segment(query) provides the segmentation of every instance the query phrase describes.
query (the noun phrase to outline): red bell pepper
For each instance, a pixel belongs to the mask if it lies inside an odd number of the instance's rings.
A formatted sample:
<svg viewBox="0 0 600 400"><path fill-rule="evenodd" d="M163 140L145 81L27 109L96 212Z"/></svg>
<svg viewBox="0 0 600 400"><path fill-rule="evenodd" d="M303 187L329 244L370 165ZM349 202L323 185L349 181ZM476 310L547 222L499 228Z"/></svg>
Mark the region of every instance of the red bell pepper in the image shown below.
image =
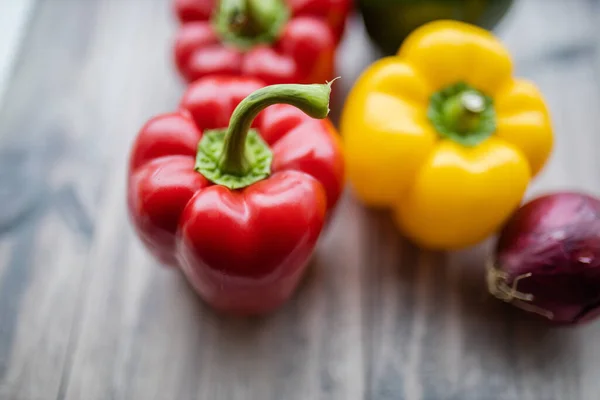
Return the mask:
<svg viewBox="0 0 600 400"><path fill-rule="evenodd" d="M181 75L189 82L207 75L238 75L253 76L263 80L266 84L289 83L313 83L331 80L334 73L335 50L343 31L352 0L175 0L175 10L182 24L176 38L174 53L175 63Z"/></svg>
<svg viewBox="0 0 600 400"><path fill-rule="evenodd" d="M130 155L128 178L128 204L130 219L138 235L149 251L162 263L180 268L201 297L215 308L233 313L246 314L264 313L279 307L293 292L302 276L323 227L339 199L344 183L344 162L337 133L327 118L331 85L286 85L264 86L264 82L248 77L206 77L190 85L182 100L179 111L155 117L145 124L135 140Z"/></svg>

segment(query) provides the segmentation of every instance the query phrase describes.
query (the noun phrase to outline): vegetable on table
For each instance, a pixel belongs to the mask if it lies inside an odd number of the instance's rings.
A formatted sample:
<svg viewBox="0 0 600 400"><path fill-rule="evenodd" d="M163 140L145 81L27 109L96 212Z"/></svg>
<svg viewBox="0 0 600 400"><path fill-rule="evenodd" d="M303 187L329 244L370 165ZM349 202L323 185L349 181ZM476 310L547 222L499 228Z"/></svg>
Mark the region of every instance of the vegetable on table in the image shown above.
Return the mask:
<svg viewBox="0 0 600 400"><path fill-rule="evenodd" d="M176 38L174 52L175 63L182 76L188 83L206 75L251 76L259 78L267 84L292 83L316 83L332 80L335 69L335 51L344 29L345 23L351 4L350 0L175 0L175 10L182 24Z"/></svg>
<svg viewBox="0 0 600 400"><path fill-rule="evenodd" d="M553 139L550 116L541 94L532 83L512 77L512 63L508 52L492 34L480 28L458 21L437 21L420 27L406 40L397 55L379 60L364 72L350 92L342 114L341 131L344 140L348 177L357 197L368 205L393 209L399 227L410 238L422 247L445 250L461 248L477 243L496 231L518 206L531 179L542 169L552 151Z"/></svg>
<svg viewBox="0 0 600 400"><path fill-rule="evenodd" d="M375 44L386 54L392 54L396 52L402 43L411 32L424 24L438 20L457 20L476 25L489 30L494 28L512 6L513 0L357 0L358 5L368 34Z"/></svg>
<svg viewBox="0 0 600 400"><path fill-rule="evenodd" d="M586 322L600 316L600 200L587 194L576 192L556 192L539 197L529 202L516 211L504 227L499 237L493 259L488 268L488 286L491 294L522 309L561 324L572 324Z"/></svg>
<svg viewBox="0 0 600 400"><path fill-rule="evenodd" d="M342 192L344 181L344 165L341 145L335 129L326 117L329 111L330 84L264 86L264 82L248 77L206 77L190 85L183 97L179 111L155 117L144 125L131 148L128 177L128 205L131 222L145 247L162 263L181 269L192 285L206 302L217 309L236 314L254 314L268 312L280 306L293 292L303 274L316 243Z"/></svg>

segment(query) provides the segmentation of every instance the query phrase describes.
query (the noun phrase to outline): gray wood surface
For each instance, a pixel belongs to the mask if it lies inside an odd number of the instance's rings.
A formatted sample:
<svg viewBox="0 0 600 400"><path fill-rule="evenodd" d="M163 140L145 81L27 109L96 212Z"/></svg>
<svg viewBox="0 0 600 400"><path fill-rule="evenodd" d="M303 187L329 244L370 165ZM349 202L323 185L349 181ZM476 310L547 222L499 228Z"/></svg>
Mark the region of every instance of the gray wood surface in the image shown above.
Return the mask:
<svg viewBox="0 0 600 400"><path fill-rule="evenodd" d="M452 254L421 252L398 235L387 215L360 207L348 190L334 224L319 245L310 273L295 297L279 313L263 319L237 319L218 316L200 302L179 274L155 264L134 237L126 219L124 199L124 168L128 147L139 127L151 116L174 108L183 89L170 64L170 45L175 29L168 0L37 0L0 108L0 400L66 399L71 400L144 399L171 400L304 399L443 400L598 400L600 396L600 322L572 329L548 327L489 297L483 282L483 262L492 242ZM546 96L553 114L557 145L550 164L532 186L529 196L557 188L583 189L600 195L600 54L600 3L589 0L519 0L497 31L515 56L518 75L535 80ZM353 18L339 56L340 85L346 92L362 69L376 57L357 18ZM344 99L335 100L334 120Z"/></svg>

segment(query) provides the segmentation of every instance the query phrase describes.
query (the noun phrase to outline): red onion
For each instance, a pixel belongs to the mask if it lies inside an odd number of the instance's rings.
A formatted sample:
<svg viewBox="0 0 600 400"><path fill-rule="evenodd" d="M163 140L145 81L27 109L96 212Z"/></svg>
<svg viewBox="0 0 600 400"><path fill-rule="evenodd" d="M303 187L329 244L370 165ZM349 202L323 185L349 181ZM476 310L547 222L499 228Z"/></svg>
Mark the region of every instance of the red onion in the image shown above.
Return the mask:
<svg viewBox="0 0 600 400"><path fill-rule="evenodd" d="M493 260L488 269L488 287L491 294L520 308L540 315L558 323L573 324L588 321L600 315L600 200L585 194L573 192L562 192L543 196L529 202L516 211L501 231Z"/></svg>

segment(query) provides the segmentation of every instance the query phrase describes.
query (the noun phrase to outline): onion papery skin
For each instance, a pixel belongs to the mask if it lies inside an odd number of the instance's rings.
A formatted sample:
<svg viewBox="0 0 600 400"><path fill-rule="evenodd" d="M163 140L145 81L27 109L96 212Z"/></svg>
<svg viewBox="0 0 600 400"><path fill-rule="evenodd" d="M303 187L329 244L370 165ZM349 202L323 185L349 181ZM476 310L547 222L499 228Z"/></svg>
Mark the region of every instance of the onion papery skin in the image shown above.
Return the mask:
<svg viewBox="0 0 600 400"><path fill-rule="evenodd" d="M539 197L525 204L514 213L500 232L493 258L488 267L488 288L491 294L524 310L538 315L559 324L576 324L590 321L600 315L600 200L590 195L576 192L558 192Z"/></svg>

